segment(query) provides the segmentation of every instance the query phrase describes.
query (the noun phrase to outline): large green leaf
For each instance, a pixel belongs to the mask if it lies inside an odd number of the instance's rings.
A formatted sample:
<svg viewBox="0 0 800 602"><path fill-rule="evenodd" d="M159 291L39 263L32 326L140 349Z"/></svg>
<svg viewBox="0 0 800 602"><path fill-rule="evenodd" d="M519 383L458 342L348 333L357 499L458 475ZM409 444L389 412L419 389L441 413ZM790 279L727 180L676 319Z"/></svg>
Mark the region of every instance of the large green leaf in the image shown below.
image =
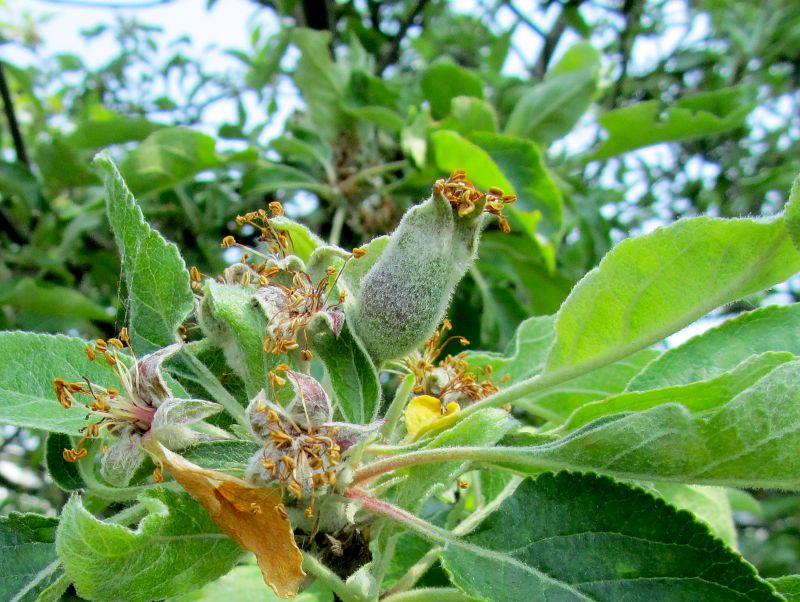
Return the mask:
<svg viewBox="0 0 800 602"><path fill-rule="evenodd" d="M132 345L136 352L142 355L175 342L177 338L177 329L192 308L193 298L190 286L189 275L184 262L174 244L168 242L147 224L134 198L113 162L106 155L100 155L95 161L105 172L108 215L120 253L128 295L127 306L128 324Z"/></svg>
<svg viewBox="0 0 800 602"><path fill-rule="evenodd" d="M772 351L786 351L800 356L800 338L795 335L800 329L800 303L786 306L770 306L739 315L675 348L670 349L635 377L628 386L628 391L641 391L683 385L716 377L735 367L751 355Z"/></svg>
<svg viewBox="0 0 800 602"><path fill-rule="evenodd" d="M769 583L774 586L778 593L780 593L787 602L800 602L800 575L790 575L777 578L768 579Z"/></svg>
<svg viewBox="0 0 800 602"><path fill-rule="evenodd" d="M241 194L248 197L268 194L280 190L294 190L299 189L315 192L324 197L331 197L333 193L329 186L324 184L304 171L290 166L262 161L249 166L243 176Z"/></svg>
<svg viewBox="0 0 800 602"><path fill-rule="evenodd" d="M93 115L92 118L78 123L76 129L66 138L67 142L79 148L92 149L101 149L113 145L133 141L141 141L151 134L166 126L138 117L132 117L116 114L110 111L104 111L100 114Z"/></svg>
<svg viewBox="0 0 800 602"><path fill-rule="evenodd" d="M170 128L156 131L148 137L127 156L120 166L120 170L132 191L138 195L146 194L173 187L184 180L190 179L202 171L220 165L222 161L215 151L215 139L203 133L185 128Z"/></svg>
<svg viewBox="0 0 800 602"><path fill-rule="evenodd" d="M424 98L430 103L431 113L434 119L442 119L450 113L451 101L456 97L462 96L479 98L483 98L483 85L479 77L469 70L450 62L441 62L427 68L421 77L421 85Z"/></svg>
<svg viewBox="0 0 800 602"><path fill-rule="evenodd" d="M608 132L608 137L593 155L591 159L602 159L658 143L693 138L721 133L739 126L754 107L751 90L741 87L699 93L682 98L667 108L658 99L635 104L605 113L599 118L600 124Z"/></svg>
<svg viewBox="0 0 800 602"><path fill-rule="evenodd" d="M737 537L730 501L725 488L673 483L657 483L647 488L677 508L691 511L696 518L706 523L714 535L719 538L732 548L736 549Z"/></svg>
<svg viewBox="0 0 800 602"><path fill-rule="evenodd" d="M687 384L670 386L642 391L629 391L584 405L578 409L570 416L565 428L574 429L603 416L620 412L641 411L666 403L680 403L693 412L697 413L712 410L727 402L737 394L752 385L779 365L796 358L793 354L786 352L767 352L748 359L729 371L708 379ZM594 374L604 369L589 374Z"/></svg>
<svg viewBox="0 0 800 602"><path fill-rule="evenodd" d="M589 107L593 99L596 89L600 64L600 53L587 42L579 42L567 51L559 63L550 71L542 82L530 88L520 99L509 116L505 131L507 135L530 138L545 144L557 139L569 132Z"/></svg>
<svg viewBox="0 0 800 602"><path fill-rule="evenodd" d="M344 421L365 424L374 420L380 407L381 387L376 368L361 344L350 331L349 326L345 323L338 337L327 328L322 332L313 337L311 343L313 351L324 363L334 398L335 406Z"/></svg>
<svg viewBox="0 0 800 602"><path fill-rule="evenodd" d="M44 316L61 316L67 318L105 322L114 322L114 312L109 311L78 290L42 282L33 278L26 277L16 280L13 286L0 285L0 305L6 305Z"/></svg>
<svg viewBox="0 0 800 602"><path fill-rule="evenodd" d="M13 514L0 518L0 599L10 602L34 602L50 587L61 578L64 572L56 553L55 540L55 532L58 523L57 519L30 514Z"/></svg>
<svg viewBox="0 0 800 602"><path fill-rule="evenodd" d="M241 558L243 551L215 526L208 514L188 495L158 488L139 497L148 512L135 530L98 520L84 506L80 496L73 496L63 509L56 539L57 551L79 595L89 600L125 600L129 602L144 602L190 591L227 573Z"/></svg>
<svg viewBox="0 0 800 602"><path fill-rule="evenodd" d="M56 377L61 377L69 381L79 381L83 377L102 386L119 386L111 370L101 361L90 362L84 352L86 341L64 336L17 332L0 332L0 356L3 360L0 364L0 423L74 435L80 434L80 429L86 426L85 410L74 406L69 409L63 408L56 399L53 382Z"/></svg>
<svg viewBox="0 0 800 602"><path fill-rule="evenodd" d="M561 473L525 481L480 527L461 542L448 542L442 554L443 561L455 584L469 595L494 602L528 602L532 600L586 600L614 602L644 600L701 600L708 602L780 601L769 585L757 577L755 569L717 539L688 512L680 512L639 489L599 476Z"/></svg>
<svg viewBox="0 0 800 602"><path fill-rule="evenodd" d="M665 403L643 411L609 415L596 420L555 442L544 445L516 448L499 447L468 455L473 458L497 461L524 472L553 468L600 471L624 478L643 480L758 488L800 489L800 406L795 402L800 384L800 359L780 365L725 404L711 411L697 414L679 403Z"/></svg>
<svg viewBox="0 0 800 602"><path fill-rule="evenodd" d="M618 359L656 342L705 315L714 308L783 281L800 269L800 255L790 242L782 216L771 220L737 219L728 220L701 217L682 220L644 236L623 241L608 253L597 268L586 275L573 290L558 313L556 321L556 339L547 360L547 371L561 370L579 374Z"/></svg>

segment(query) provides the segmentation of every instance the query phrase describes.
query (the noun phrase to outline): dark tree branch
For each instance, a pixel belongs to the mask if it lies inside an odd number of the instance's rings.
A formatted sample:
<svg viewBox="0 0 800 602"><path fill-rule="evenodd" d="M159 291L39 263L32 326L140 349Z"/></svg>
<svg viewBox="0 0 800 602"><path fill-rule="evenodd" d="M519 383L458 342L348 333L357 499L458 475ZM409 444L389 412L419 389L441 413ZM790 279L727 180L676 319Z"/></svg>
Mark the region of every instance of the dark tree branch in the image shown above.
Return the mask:
<svg viewBox="0 0 800 602"><path fill-rule="evenodd" d="M567 26L566 13L567 8L571 6L577 6L581 0L570 0L562 6L562 9L553 26L545 37L543 46L536 63L534 73L537 78L541 79L544 77L553 54Z"/></svg>
<svg viewBox="0 0 800 602"><path fill-rule="evenodd" d="M521 22L543 38L547 37L546 36L545 32L529 18L518 8L516 7L512 1L508 1L510 2L505 3L517 18Z"/></svg>
<svg viewBox="0 0 800 602"><path fill-rule="evenodd" d="M397 61L401 44L409 29L413 24L417 17L422 11L429 0L417 0L417 3L407 17L402 21L399 29L395 36L391 39L389 50L379 62L376 68L376 75L380 76L387 67Z"/></svg>
<svg viewBox="0 0 800 602"><path fill-rule="evenodd" d="M625 79L627 74L634 42L639 29L639 25L643 7L643 3L639 0L625 0L622 10L622 14L625 19L625 26L620 36L619 42L621 59L620 60L620 73L615 83L611 94L609 98L608 107L612 109L616 107L622 94Z"/></svg>
<svg viewBox="0 0 800 602"><path fill-rule="evenodd" d="M29 168L30 165L23 139L16 116L12 98L10 92L6 79L4 65L0 61L0 96L2 96L4 110L14 145L17 161Z"/></svg>

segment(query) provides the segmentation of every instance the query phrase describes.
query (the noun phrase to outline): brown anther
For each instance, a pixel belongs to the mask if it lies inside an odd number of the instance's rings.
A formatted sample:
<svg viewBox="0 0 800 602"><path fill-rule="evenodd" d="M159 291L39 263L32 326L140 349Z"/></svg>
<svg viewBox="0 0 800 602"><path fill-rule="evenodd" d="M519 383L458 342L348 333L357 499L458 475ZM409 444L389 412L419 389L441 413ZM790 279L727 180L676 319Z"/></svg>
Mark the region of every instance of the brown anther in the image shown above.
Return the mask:
<svg viewBox="0 0 800 602"><path fill-rule="evenodd" d="M424 391L424 389L422 385L415 385L413 389L413 392L418 395L422 394Z"/></svg>
<svg viewBox="0 0 800 602"><path fill-rule="evenodd" d="M492 186L488 189L487 194L490 195L498 197L503 197L504 193L503 190L497 187Z"/></svg>
<svg viewBox="0 0 800 602"><path fill-rule="evenodd" d="M339 293L338 300L339 303L343 303L345 301L346 297L346 291L343 290Z"/></svg>
<svg viewBox="0 0 800 602"><path fill-rule="evenodd" d="M325 271L328 276L332 277L336 275L337 271L336 267L332 266L328 266Z"/></svg>
<svg viewBox="0 0 800 602"><path fill-rule="evenodd" d="M268 377L271 383L275 387L283 387L287 383L286 379L280 376L273 371L268 372Z"/></svg>
<svg viewBox="0 0 800 602"><path fill-rule="evenodd" d="M95 339L95 344L97 351L103 352L107 351L107 344L105 340L101 339Z"/></svg>
<svg viewBox="0 0 800 602"><path fill-rule="evenodd" d="M106 352L103 355L106 361L110 366L115 366L117 363L117 359L112 353Z"/></svg>
<svg viewBox="0 0 800 602"><path fill-rule="evenodd" d="M273 410L271 408L267 413L267 421L270 423L275 424L279 423L279 417L277 413Z"/></svg>
<svg viewBox="0 0 800 602"><path fill-rule="evenodd" d="M506 219L501 217L499 220L499 225L500 229L503 233L507 234L511 232L510 224L509 223Z"/></svg>
<svg viewBox="0 0 800 602"><path fill-rule="evenodd" d="M277 468L276 462L272 459L268 458L262 458L260 461L261 466L266 470L270 471L273 477L275 476Z"/></svg>
<svg viewBox="0 0 800 602"><path fill-rule="evenodd" d="M86 427L84 437L87 438L93 438L99 436L99 423L91 423Z"/></svg>
<svg viewBox="0 0 800 602"><path fill-rule="evenodd" d="M303 359L303 360L307 361L311 360L313 356L311 351L307 349L305 349L301 351L301 355Z"/></svg>
<svg viewBox="0 0 800 602"><path fill-rule="evenodd" d="M312 457L309 461L309 467L314 470L317 470L323 467L324 464L322 459L319 457Z"/></svg>
<svg viewBox="0 0 800 602"><path fill-rule="evenodd" d="M510 413L512 410L512 404L509 403L509 404L502 405L500 409Z"/></svg>
<svg viewBox="0 0 800 602"><path fill-rule="evenodd" d="M305 516L310 519L313 518L314 514L313 506L308 506L304 511Z"/></svg>
<svg viewBox="0 0 800 602"><path fill-rule="evenodd" d="M127 327L123 327L121 330L118 338L124 342L127 346L130 346L130 340L129 336L128 329Z"/></svg>
<svg viewBox="0 0 800 602"><path fill-rule="evenodd" d="M319 473L312 476L312 486L316 489L326 484L327 481L324 473Z"/></svg>
<svg viewBox="0 0 800 602"><path fill-rule="evenodd" d="M273 441L278 448L282 448L291 445L292 439L290 435L279 429L275 429L270 432L270 436Z"/></svg>
<svg viewBox="0 0 800 602"><path fill-rule="evenodd" d="M161 483L165 480L164 479L162 471L160 467L156 467L152 473L153 479L155 483Z"/></svg>
<svg viewBox="0 0 800 602"><path fill-rule="evenodd" d="M270 278L278 274L281 270L276 266L271 266L267 268L266 268L263 273L262 275L266 277L266 278Z"/></svg>
<svg viewBox="0 0 800 602"><path fill-rule="evenodd" d="M459 488L463 490L468 488L469 486L468 482L466 480L460 479L459 478L458 483Z"/></svg>
<svg viewBox="0 0 800 602"><path fill-rule="evenodd" d="M120 339L116 338L112 338L108 340L108 343L112 345L116 348L120 350L124 348L124 345Z"/></svg>
<svg viewBox="0 0 800 602"><path fill-rule="evenodd" d="M282 503L281 505L276 506L275 510L280 514L283 519L288 520L288 514L285 509L285 508Z"/></svg>
<svg viewBox="0 0 800 602"><path fill-rule="evenodd" d="M261 274L258 278L258 285L259 287L263 287L267 286L271 283L270 282L269 278Z"/></svg>
<svg viewBox="0 0 800 602"><path fill-rule="evenodd" d="M85 353L89 361L94 361L96 357L96 353L94 349L90 346L86 346L84 350Z"/></svg>
<svg viewBox="0 0 800 602"><path fill-rule="evenodd" d="M332 465L338 464L341 458L339 451L338 446L334 446L329 450L328 455L329 460Z"/></svg>
<svg viewBox="0 0 800 602"><path fill-rule="evenodd" d="M284 216L284 211L283 207L280 202L274 201L268 204L269 209L273 216L275 217Z"/></svg>
<svg viewBox="0 0 800 602"><path fill-rule="evenodd" d="M281 363L276 366L274 370L276 372L285 372L290 370L290 366L289 365L285 363Z"/></svg>
<svg viewBox="0 0 800 602"><path fill-rule="evenodd" d="M325 476L328 484L333 486L336 482L337 478L336 477L336 473L331 469L329 469L325 471Z"/></svg>
<svg viewBox="0 0 800 602"><path fill-rule="evenodd" d="M196 282L200 282L202 278L202 276L200 272L196 266L192 266L190 271L191 279L192 281Z"/></svg>
<svg viewBox="0 0 800 602"><path fill-rule="evenodd" d="M361 247L357 247L352 250L352 254L355 259L359 259L365 256L367 252L366 248Z"/></svg>
<svg viewBox="0 0 800 602"><path fill-rule="evenodd" d="M284 455L280 458L288 472L293 472L296 466L296 462L295 459L288 455Z"/></svg>
<svg viewBox="0 0 800 602"><path fill-rule="evenodd" d="M262 513L262 509L260 505L255 502L251 502L250 506L250 510L251 514L255 514L254 515Z"/></svg>
<svg viewBox="0 0 800 602"><path fill-rule="evenodd" d="M230 235L229 235L225 237L224 237L221 244L222 248L226 249L236 244L236 241L234 237Z"/></svg>
<svg viewBox="0 0 800 602"><path fill-rule="evenodd" d="M289 490L295 497L298 500L302 499L303 495L302 487L300 485L297 481L293 479L290 483L288 487Z"/></svg>
<svg viewBox="0 0 800 602"><path fill-rule="evenodd" d="M69 449L64 449L62 455L63 459L68 462L72 463L84 458L88 455L88 450L84 448L80 448L75 450Z"/></svg>

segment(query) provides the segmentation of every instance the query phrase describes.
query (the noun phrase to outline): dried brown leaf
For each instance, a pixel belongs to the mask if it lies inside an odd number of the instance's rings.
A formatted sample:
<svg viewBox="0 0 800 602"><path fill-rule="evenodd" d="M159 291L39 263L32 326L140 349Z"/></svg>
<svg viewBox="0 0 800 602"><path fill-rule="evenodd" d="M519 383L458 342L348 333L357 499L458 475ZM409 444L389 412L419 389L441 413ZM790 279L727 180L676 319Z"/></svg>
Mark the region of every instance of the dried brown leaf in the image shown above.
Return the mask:
<svg viewBox="0 0 800 602"><path fill-rule="evenodd" d="M302 555L295 542L291 526L284 509L279 491L271 487L257 487L246 481L217 471L201 468L167 449L157 441L147 445L149 451L157 457L181 486L201 504L220 528L241 546L255 554L265 582L282 598L293 598L303 581L305 574L302 569Z"/></svg>

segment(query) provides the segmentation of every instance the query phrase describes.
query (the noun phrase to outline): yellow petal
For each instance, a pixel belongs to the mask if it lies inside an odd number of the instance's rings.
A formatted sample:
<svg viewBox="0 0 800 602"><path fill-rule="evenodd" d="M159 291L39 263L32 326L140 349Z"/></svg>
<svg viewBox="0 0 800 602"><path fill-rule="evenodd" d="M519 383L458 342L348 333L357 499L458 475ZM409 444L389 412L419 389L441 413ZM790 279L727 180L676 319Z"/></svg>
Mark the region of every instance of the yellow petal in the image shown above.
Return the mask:
<svg viewBox="0 0 800 602"><path fill-rule="evenodd" d="M285 513L279 491L271 487L257 487L248 482L217 471L202 468L172 452L156 441L151 440L146 445L147 449L158 458L181 486L200 503L219 527L241 546L255 554L265 582L279 596L285 598L294 597L303 581L306 574L302 571L302 555L295 542L291 525Z"/></svg>
<svg viewBox="0 0 800 602"><path fill-rule="evenodd" d="M454 423L460 410L460 406L455 402L450 402L442 411L442 404L440 400L432 396L422 395L412 399L406 408L404 416L407 430L411 440L415 440L425 433L434 430L440 430L449 426Z"/></svg>

